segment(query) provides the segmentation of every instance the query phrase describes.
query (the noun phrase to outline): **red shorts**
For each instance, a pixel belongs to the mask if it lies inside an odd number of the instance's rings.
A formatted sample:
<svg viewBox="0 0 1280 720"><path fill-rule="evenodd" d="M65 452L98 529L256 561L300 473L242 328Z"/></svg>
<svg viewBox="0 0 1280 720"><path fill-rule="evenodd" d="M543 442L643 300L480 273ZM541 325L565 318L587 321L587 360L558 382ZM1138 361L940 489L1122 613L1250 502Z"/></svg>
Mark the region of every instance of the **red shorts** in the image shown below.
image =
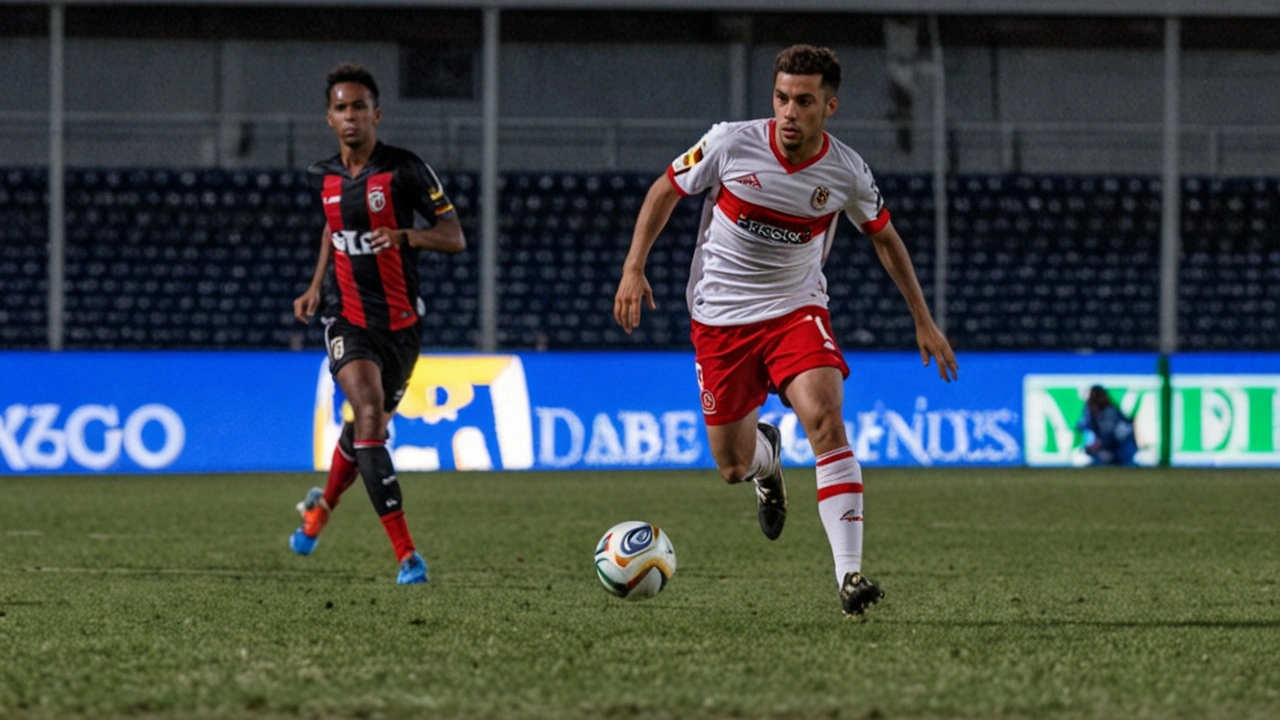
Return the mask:
<svg viewBox="0 0 1280 720"><path fill-rule="evenodd" d="M837 367L846 379L850 371L831 333L829 315L826 309L818 307L804 307L780 317L751 324L730 326L712 326L693 321L691 332L704 418L707 425L722 425L738 421L763 405L770 390L780 388L789 380L804 371L822 367Z"/></svg>

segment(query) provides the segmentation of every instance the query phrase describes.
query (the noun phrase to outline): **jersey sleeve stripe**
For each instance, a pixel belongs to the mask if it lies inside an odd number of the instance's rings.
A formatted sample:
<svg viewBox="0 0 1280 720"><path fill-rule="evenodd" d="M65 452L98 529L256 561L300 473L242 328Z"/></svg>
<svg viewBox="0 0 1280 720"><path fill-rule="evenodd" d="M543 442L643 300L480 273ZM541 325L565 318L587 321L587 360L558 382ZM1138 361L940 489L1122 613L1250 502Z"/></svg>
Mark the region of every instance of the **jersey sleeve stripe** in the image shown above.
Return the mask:
<svg viewBox="0 0 1280 720"><path fill-rule="evenodd" d="M672 165L668 165L666 172L666 176L681 197L686 197L690 195L690 193L684 189L676 179L676 173L674 168Z"/></svg>
<svg viewBox="0 0 1280 720"><path fill-rule="evenodd" d="M860 228L864 234L869 235L875 234L883 229L887 226L890 220L890 214L887 208L882 207L875 218L861 224Z"/></svg>

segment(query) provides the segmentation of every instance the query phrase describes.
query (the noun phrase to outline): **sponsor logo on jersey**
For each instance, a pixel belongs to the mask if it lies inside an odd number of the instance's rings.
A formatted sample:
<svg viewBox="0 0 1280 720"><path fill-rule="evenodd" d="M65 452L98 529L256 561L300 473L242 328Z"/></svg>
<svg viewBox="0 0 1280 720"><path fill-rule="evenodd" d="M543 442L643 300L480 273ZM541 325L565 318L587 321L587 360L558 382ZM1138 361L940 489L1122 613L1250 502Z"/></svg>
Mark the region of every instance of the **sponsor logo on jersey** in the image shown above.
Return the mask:
<svg viewBox="0 0 1280 720"><path fill-rule="evenodd" d="M385 190L380 186L375 186L370 188L367 197L368 204L371 211L375 213L381 212L386 206L387 200Z"/></svg>
<svg viewBox="0 0 1280 720"><path fill-rule="evenodd" d="M811 199L811 206L816 210L822 210L828 202L830 196L830 192L828 188L824 186L817 186L813 192Z"/></svg>
<svg viewBox="0 0 1280 720"><path fill-rule="evenodd" d="M688 171L701 162L705 155L705 141L701 141L699 144L690 149L674 162L672 166L674 174L678 175Z"/></svg>
<svg viewBox="0 0 1280 720"><path fill-rule="evenodd" d="M799 230L785 228L751 219L743 214L739 214L736 224L740 228L752 234L770 241L792 244L806 244L813 236L809 229Z"/></svg>
<svg viewBox="0 0 1280 720"><path fill-rule="evenodd" d="M745 176L733 179L734 182L744 185L756 188L762 188L762 185L755 173Z"/></svg>
<svg viewBox="0 0 1280 720"><path fill-rule="evenodd" d="M331 233L332 243L337 251L350 255L365 255L376 254L371 244L371 232L360 232L352 230L338 230Z"/></svg>
<svg viewBox="0 0 1280 720"><path fill-rule="evenodd" d="M721 185L716 202L716 209L727 222L750 234L771 242L799 245L806 244L826 231L835 214L829 214L811 217L790 214L744 200L734 195L729 184Z"/></svg>

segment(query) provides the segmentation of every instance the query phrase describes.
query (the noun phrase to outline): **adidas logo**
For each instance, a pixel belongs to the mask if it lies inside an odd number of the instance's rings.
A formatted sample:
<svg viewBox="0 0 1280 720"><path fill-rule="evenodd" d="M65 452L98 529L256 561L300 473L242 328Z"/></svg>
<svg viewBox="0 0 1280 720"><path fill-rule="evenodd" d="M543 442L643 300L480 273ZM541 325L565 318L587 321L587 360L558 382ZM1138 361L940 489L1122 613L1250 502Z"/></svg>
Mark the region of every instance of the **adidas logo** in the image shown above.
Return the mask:
<svg viewBox="0 0 1280 720"><path fill-rule="evenodd" d="M734 182L756 188L762 188L762 185L755 174L753 172L752 174L734 179Z"/></svg>

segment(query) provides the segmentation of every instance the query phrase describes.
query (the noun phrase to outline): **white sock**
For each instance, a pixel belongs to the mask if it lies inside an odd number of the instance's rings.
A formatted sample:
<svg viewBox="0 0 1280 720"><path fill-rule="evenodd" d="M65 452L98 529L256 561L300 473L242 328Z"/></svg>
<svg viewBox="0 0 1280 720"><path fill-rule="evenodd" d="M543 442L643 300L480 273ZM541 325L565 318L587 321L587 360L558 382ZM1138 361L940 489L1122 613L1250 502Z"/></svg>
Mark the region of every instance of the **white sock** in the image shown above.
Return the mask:
<svg viewBox="0 0 1280 720"><path fill-rule="evenodd" d="M744 480L752 480L770 471L773 461L773 450L769 441L758 428L756 434L756 444L753 459Z"/></svg>
<svg viewBox="0 0 1280 720"><path fill-rule="evenodd" d="M831 547L834 561L837 586L842 582L846 573L860 572L863 544L863 489L861 468L850 447L846 446L826 453L816 458L817 493L819 513Z"/></svg>

